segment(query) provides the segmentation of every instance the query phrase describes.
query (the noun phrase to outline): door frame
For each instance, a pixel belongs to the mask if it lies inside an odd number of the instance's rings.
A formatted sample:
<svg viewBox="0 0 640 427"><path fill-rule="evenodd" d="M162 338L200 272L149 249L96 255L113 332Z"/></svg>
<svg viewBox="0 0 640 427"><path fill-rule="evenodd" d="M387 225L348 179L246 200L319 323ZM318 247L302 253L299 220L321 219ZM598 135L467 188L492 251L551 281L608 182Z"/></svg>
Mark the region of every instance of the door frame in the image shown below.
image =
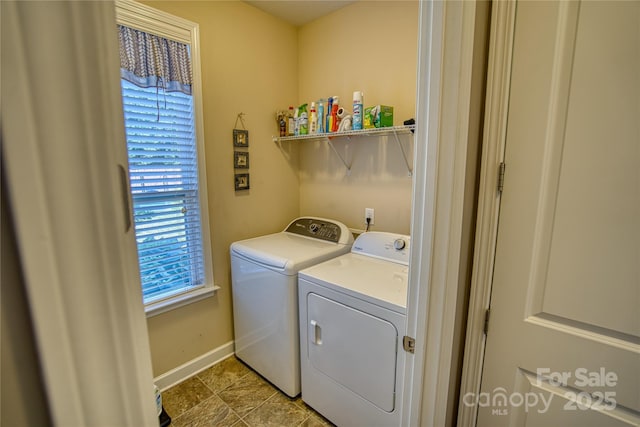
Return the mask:
<svg viewBox="0 0 640 427"><path fill-rule="evenodd" d="M478 108L472 100L475 43L477 38L476 18L479 6L476 2L442 2L420 1L420 18L417 91L417 111L418 125L415 138L411 228L412 244L409 278L407 335L415 338L415 354L406 353L405 384L402 425L440 426L453 425L455 418L457 361L454 356L457 350L456 334L460 321L459 314L465 298L460 292L467 265L462 253L466 250L464 233L465 215L472 207L465 198L469 189L464 186L469 170L475 171L475 166L468 164L468 152L474 143L470 128L471 118Z"/></svg>
<svg viewBox="0 0 640 427"><path fill-rule="evenodd" d="M485 327L485 316L490 304L501 195L497 187L500 165L504 160L511 75L511 68L516 7L516 1L493 2L490 36L483 145L481 161L476 235L463 364L458 415L458 426L474 427L476 423L478 406L466 406L463 401L464 395L479 395L486 342Z"/></svg>

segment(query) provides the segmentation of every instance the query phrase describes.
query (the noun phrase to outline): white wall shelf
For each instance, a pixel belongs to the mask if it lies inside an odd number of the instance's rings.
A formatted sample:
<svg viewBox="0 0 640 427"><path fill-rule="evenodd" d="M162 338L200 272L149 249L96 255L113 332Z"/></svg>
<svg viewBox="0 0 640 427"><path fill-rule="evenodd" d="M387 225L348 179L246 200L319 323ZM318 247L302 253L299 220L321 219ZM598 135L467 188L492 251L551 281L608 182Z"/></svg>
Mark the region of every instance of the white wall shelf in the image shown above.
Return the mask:
<svg viewBox="0 0 640 427"><path fill-rule="evenodd" d="M331 139L340 137L365 136L380 136L394 134L405 134L411 132L415 129L415 125L401 125L403 126L398 126L378 128L328 133L314 134L282 137L274 136L273 139L274 142L303 140L314 140Z"/></svg>
<svg viewBox="0 0 640 427"><path fill-rule="evenodd" d="M384 136L393 135L402 153L409 176L412 176L412 170L407 158L406 152L399 139L399 135L411 135L415 129L415 125L403 125L399 126L347 131L331 133L314 134L282 137L274 136L272 141L279 143L289 141L318 140L325 140L329 145L333 151L340 159L347 170L347 174L350 174L351 166L336 149L332 143L332 139L345 137L349 139L353 137Z"/></svg>

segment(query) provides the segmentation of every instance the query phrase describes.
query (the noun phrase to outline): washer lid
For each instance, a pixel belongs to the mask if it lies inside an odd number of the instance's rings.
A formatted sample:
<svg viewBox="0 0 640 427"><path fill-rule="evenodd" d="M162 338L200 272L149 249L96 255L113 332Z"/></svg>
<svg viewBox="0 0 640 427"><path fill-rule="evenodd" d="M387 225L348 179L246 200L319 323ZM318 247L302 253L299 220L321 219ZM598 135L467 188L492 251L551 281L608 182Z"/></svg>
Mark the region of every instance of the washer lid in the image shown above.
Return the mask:
<svg viewBox="0 0 640 427"><path fill-rule="evenodd" d="M402 314L406 314L407 293L408 285L408 266L352 252L310 267L299 272L299 278L304 279L369 302L376 305L381 306Z"/></svg>
<svg viewBox="0 0 640 427"><path fill-rule="evenodd" d="M231 245L231 254L241 257L285 274L292 275L297 274L298 270L308 267L314 264L348 252L352 245L338 244L285 232L282 232L236 242Z"/></svg>

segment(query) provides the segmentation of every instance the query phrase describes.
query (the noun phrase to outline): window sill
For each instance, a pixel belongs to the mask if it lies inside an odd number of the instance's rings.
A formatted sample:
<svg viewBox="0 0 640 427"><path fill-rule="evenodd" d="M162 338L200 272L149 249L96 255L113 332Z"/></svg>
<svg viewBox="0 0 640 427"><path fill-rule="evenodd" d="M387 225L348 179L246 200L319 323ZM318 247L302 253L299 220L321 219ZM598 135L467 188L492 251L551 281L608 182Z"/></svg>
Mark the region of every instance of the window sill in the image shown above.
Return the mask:
<svg viewBox="0 0 640 427"><path fill-rule="evenodd" d="M213 286L211 287L205 287L189 292L177 295L167 299L148 304L145 307L145 311L147 318L153 317L160 314L191 304L212 296L221 288L218 286Z"/></svg>

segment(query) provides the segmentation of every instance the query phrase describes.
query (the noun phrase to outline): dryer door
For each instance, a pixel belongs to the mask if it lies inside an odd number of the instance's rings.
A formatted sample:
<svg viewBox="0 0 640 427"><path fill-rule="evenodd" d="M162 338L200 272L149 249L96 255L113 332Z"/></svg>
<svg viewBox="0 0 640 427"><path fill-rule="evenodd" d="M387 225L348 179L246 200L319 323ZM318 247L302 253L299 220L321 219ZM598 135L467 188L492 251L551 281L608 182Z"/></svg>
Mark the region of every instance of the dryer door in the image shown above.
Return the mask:
<svg viewBox="0 0 640 427"><path fill-rule="evenodd" d="M396 351L398 332L393 324L385 320L313 293L309 293L307 298L308 356L314 368L331 378L338 383L385 411L390 412L394 410L394 402L396 371Z"/></svg>

